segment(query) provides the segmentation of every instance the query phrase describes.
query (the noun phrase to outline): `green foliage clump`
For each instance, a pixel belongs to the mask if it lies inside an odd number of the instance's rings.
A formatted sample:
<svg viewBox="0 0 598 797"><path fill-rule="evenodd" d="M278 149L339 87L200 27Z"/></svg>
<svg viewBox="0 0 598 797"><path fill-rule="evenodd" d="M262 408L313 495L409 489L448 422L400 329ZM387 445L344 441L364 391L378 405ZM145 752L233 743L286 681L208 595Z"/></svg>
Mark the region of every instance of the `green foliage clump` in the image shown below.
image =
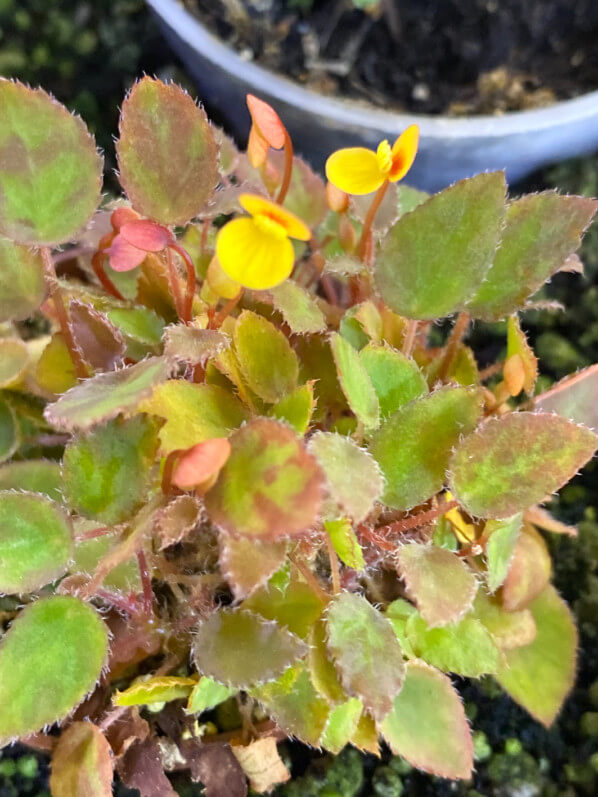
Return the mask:
<svg viewBox="0 0 598 797"><path fill-rule="evenodd" d="M247 98L253 122L247 154L239 151L182 89L144 77L123 102L117 154L126 199L100 205L101 161L87 128L41 89L0 81L0 100L11 112L0 119L0 231L11 294L1 299L2 343L10 354L2 378L1 522L0 559L10 627L0 643L0 740L30 737L52 748L51 792L66 797L83 789L101 797L110 793L113 771L142 794L172 794L166 773L186 768L214 796L266 791L290 777L275 743L290 736L339 756L338 782L304 784L304 793L353 795L364 777L358 749L377 757L383 740L407 769L379 770L374 785L379 794L398 791L410 767L445 778L467 780L488 751L482 736L474 736L451 676L491 677L541 724L551 726L575 680L578 635L570 611L553 584L547 536L575 533L541 506L591 459L598 444L595 393L598 366L591 366L544 392L536 391L539 364L520 323L532 296L572 258L597 207L595 200L546 192L508 201L502 173L478 174L428 198L397 183L416 154L417 131L372 151L334 153L335 179L357 188L351 197L294 157L290 137L274 110L254 97ZM506 358L483 368L466 339L475 320L492 323L504 338ZM456 317L447 340L434 340L434 322ZM23 316L43 320L44 334L30 338ZM361 198L362 185L378 187L374 196ZM61 723L60 737L45 735L54 723Z"/></svg>

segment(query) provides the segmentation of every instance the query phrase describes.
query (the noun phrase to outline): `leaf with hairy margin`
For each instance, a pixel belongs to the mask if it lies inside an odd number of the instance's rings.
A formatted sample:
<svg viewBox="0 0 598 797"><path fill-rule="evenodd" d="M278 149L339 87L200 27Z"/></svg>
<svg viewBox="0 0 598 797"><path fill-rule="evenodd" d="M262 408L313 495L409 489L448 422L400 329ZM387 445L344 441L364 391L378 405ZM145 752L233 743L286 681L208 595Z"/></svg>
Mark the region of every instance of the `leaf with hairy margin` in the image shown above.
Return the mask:
<svg viewBox="0 0 598 797"><path fill-rule="evenodd" d="M200 714L217 706L235 694L237 690L226 686L206 676L202 676L192 689L186 709L186 713Z"/></svg>
<svg viewBox="0 0 598 797"><path fill-rule="evenodd" d="M167 359L160 357L151 357L121 370L99 374L82 382L69 390L54 403L47 406L44 415L47 421L55 428L69 432L75 429L86 431L96 424L113 419L119 414L133 411L141 401L151 394L156 386L167 379L171 369L171 364Z"/></svg>
<svg viewBox="0 0 598 797"><path fill-rule="evenodd" d="M0 643L0 703L3 707L0 716L0 739L6 742L18 736L26 736L67 716L95 686L107 659L108 649L108 630L98 613L90 606L73 597L53 596L30 603L16 618Z"/></svg>
<svg viewBox="0 0 598 797"><path fill-rule="evenodd" d="M339 381L343 392L351 409L366 429L374 429L378 426L380 418L380 408L378 398L367 372L360 359L359 354L347 340L337 333L333 333L330 342Z"/></svg>
<svg viewBox="0 0 598 797"><path fill-rule="evenodd" d="M342 513L349 516L357 522L361 522L369 513L382 494L384 483L378 464L366 450L361 448L350 438L339 434L324 432L316 432L308 442L307 449L315 458L325 474L329 495L333 502L338 505Z"/></svg>
<svg viewBox="0 0 598 797"><path fill-rule="evenodd" d="M330 713L330 707L327 701L316 692L304 664L300 663L288 669L275 681L254 687L249 690L249 695L258 701L268 712L280 727L289 735L295 736L301 741L314 747L318 747Z"/></svg>
<svg viewBox="0 0 598 797"><path fill-rule="evenodd" d="M523 528L523 533L518 537L512 557L510 561L507 575L502 588L502 601L504 608L508 611L516 611L527 607L532 600L543 591L549 582L552 574L552 562L548 548L543 538L535 528L526 524Z"/></svg>
<svg viewBox="0 0 598 797"><path fill-rule="evenodd" d="M208 360L230 346L230 338L219 330L202 329L186 324L176 324L165 327L164 336L164 354L171 359L187 362L193 365L198 364L204 364Z"/></svg>
<svg viewBox="0 0 598 797"><path fill-rule="evenodd" d="M15 321L22 320L36 311L44 299L46 292L42 260L39 251L33 250L29 247L16 244L0 235L0 323L12 320Z"/></svg>
<svg viewBox="0 0 598 797"><path fill-rule="evenodd" d="M155 513L154 518L154 525L159 541L159 549L162 550L181 541L196 527L202 516L202 507L199 501L190 495L184 494L175 497L172 501Z"/></svg>
<svg viewBox="0 0 598 797"><path fill-rule="evenodd" d="M71 113L42 89L32 89L20 83L0 79L0 105L3 111L0 120L0 232L18 243L50 246L70 241L85 226L100 203L103 163L93 139L82 120Z"/></svg>
<svg viewBox="0 0 598 797"><path fill-rule="evenodd" d="M326 331L326 319L315 301L313 296L298 284L289 279L268 292L272 298L274 307L281 314L293 333L300 334L313 334Z"/></svg>
<svg viewBox="0 0 598 797"><path fill-rule="evenodd" d="M563 196L551 191L525 196L508 204L500 245L491 268L485 280L469 303L468 312L474 317L492 321L502 318L523 306L527 298L534 293L558 270L569 255L579 248L583 232L591 221L598 206L596 200L583 197Z"/></svg>
<svg viewBox="0 0 598 797"><path fill-rule="evenodd" d="M358 723L363 710L363 704L361 700L353 697L341 704L332 708L323 734L321 740L322 747L330 752L337 754L350 742L357 729Z"/></svg>
<svg viewBox="0 0 598 797"><path fill-rule="evenodd" d="M557 490L570 480L594 453L598 445L598 436L590 430L558 416L544 413L515 412L500 418L491 418L475 432L462 440L457 446L450 463L450 489L462 506L473 516L489 518L505 518L542 501L545 496Z"/></svg>
<svg viewBox="0 0 598 797"><path fill-rule="evenodd" d="M33 493L17 493L3 490L0 494L0 593L26 593L39 589L65 573L73 550L72 526L70 520L61 508L47 497Z"/></svg>
<svg viewBox="0 0 598 797"><path fill-rule="evenodd" d="M360 358L369 376L379 400L382 417L386 418L412 400L420 397L428 392L428 387L425 379L416 363L411 359L387 345L378 345L371 343L363 348L360 352Z"/></svg>
<svg viewBox="0 0 598 797"><path fill-rule="evenodd" d="M358 541L351 522L348 518L342 518L337 520L325 520L324 523L325 530L331 540L334 550L343 563L347 566L359 571L363 571L366 565L361 547Z"/></svg>
<svg viewBox="0 0 598 797"><path fill-rule="evenodd" d="M245 598L268 581L268 580L285 563L288 544L286 540L274 542L261 542L249 538L235 537L225 534L221 534L219 540L220 553L219 558L220 571L229 584L234 596L237 600Z"/></svg>
<svg viewBox="0 0 598 797"><path fill-rule="evenodd" d="M29 362L29 352L25 342L17 338L0 338L0 388L8 388L14 385L22 376Z"/></svg>
<svg viewBox="0 0 598 797"><path fill-rule="evenodd" d="M283 591L270 584L266 585L255 592L243 603L243 607L277 623L302 638L307 638L313 625L321 617L325 604L323 598L307 583L293 579Z"/></svg>
<svg viewBox="0 0 598 797"><path fill-rule="evenodd" d="M84 360L95 370L107 371L112 370L123 361L126 351L126 345L123 335L105 314L84 303L74 300L69 304L70 325L75 342L83 354Z"/></svg>
<svg viewBox="0 0 598 797"><path fill-rule="evenodd" d="M218 150L206 114L181 87L145 77L134 85L123 103L120 121L120 137L116 144L120 181L134 208L144 215L167 225L182 225L198 214L208 200L218 182Z"/></svg>
<svg viewBox="0 0 598 797"><path fill-rule="evenodd" d="M199 672L213 678L226 685L244 689L250 686L275 679L288 667L306 654L307 646L299 637L277 624L247 610L222 610L214 613L200 624L196 632L193 649L193 658Z"/></svg>
<svg viewBox="0 0 598 797"><path fill-rule="evenodd" d="M580 423L598 432L598 403L595 398L598 393L598 364L595 364L563 379L547 391L535 397L534 402L534 408L541 412L549 413L554 412L577 423Z"/></svg>
<svg viewBox="0 0 598 797"><path fill-rule="evenodd" d="M310 382L297 388L277 402L270 410L271 416L280 420L285 421L291 425L299 435L303 435L307 432L316 403L314 397L314 382Z"/></svg>
<svg viewBox="0 0 598 797"><path fill-rule="evenodd" d="M163 675L165 676L152 676L146 679L138 680L123 691L116 690L112 698L113 705L120 706L149 705L156 703L168 702L189 697L197 682L196 678Z"/></svg>
<svg viewBox="0 0 598 797"><path fill-rule="evenodd" d="M147 497L152 481L153 468L158 447L159 422L154 418L144 415L137 415L129 419L114 419L86 434L72 439L66 447L63 459L63 490L67 504L81 515L112 525L126 521L142 506Z"/></svg>
<svg viewBox="0 0 598 797"><path fill-rule="evenodd" d="M391 624L363 596L344 592L332 599L328 608L326 620L328 638L327 643L328 650L332 657L343 686L350 695L361 698L365 708L379 721L391 710L393 700L403 684L404 670L402 650Z"/></svg>
<svg viewBox="0 0 598 797"><path fill-rule="evenodd" d="M489 591L493 593L504 583L520 534L523 518L523 514L519 513L511 517L501 520L490 520L485 524L483 538L486 542L485 547L487 570L486 580Z"/></svg>
<svg viewBox="0 0 598 797"><path fill-rule="evenodd" d="M10 462L0 467L0 490L17 490L41 493L56 501L61 501L61 479L59 463L41 459Z"/></svg>
<svg viewBox="0 0 598 797"><path fill-rule="evenodd" d="M482 413L482 395L476 388L454 387L442 387L427 396L413 400L389 417L372 436L369 445L370 452L381 468L386 484L382 499L386 505L396 509L408 510L429 498L443 487L451 454L461 435L473 431Z"/></svg>
<svg viewBox="0 0 598 797"><path fill-rule="evenodd" d="M303 443L290 428L277 421L257 417L233 434L230 439L231 451L230 457L220 472L217 482L207 494L205 500L207 510L212 522L230 533L270 540L303 533L310 529L316 521L321 503L322 475L314 458L307 452Z"/></svg>
<svg viewBox="0 0 598 797"><path fill-rule="evenodd" d="M447 676L419 661L407 662L405 682L401 691L395 699L393 708L379 728L394 754L403 756L410 764L428 773L449 779L469 779L473 768L473 741L461 699Z"/></svg>
<svg viewBox="0 0 598 797"><path fill-rule="evenodd" d="M407 595L416 604L421 615L431 627L442 626L460 619L471 608L478 586L476 578L461 559L454 553L446 549L433 545L426 545L413 542L400 546L396 552L397 567L399 574L404 581Z"/></svg>
<svg viewBox="0 0 598 797"><path fill-rule="evenodd" d="M504 172L493 172L460 181L435 195L398 220L389 231L377 255L374 272L378 293L392 310L407 318L437 320L464 308L480 286L491 267L498 243L504 218L506 186Z"/></svg>
<svg viewBox="0 0 598 797"><path fill-rule="evenodd" d="M482 623L490 633L498 647L502 650L507 650L529 644L535 639L537 631L532 613L527 609L510 612L504 609L498 598L486 595L483 590L479 590L475 600L472 615Z"/></svg>
<svg viewBox="0 0 598 797"><path fill-rule="evenodd" d="M577 632L570 610L550 584L529 606L538 632L532 643L506 652L506 662L495 678L510 696L546 727L550 726L558 714L566 697L573 686L576 672Z"/></svg>
<svg viewBox="0 0 598 797"><path fill-rule="evenodd" d="M113 764L111 747L101 730L90 722L84 721L74 723L62 732L52 754L50 784L51 793L55 797L112 797Z"/></svg>

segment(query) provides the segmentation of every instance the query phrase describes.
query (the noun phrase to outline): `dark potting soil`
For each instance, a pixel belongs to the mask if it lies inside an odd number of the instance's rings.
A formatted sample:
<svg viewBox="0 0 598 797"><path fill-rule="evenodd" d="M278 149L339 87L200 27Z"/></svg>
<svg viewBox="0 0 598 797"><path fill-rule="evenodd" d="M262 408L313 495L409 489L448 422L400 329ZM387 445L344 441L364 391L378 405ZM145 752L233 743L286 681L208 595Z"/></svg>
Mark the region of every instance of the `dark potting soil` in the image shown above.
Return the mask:
<svg viewBox="0 0 598 797"><path fill-rule="evenodd" d="M183 0L184 4L222 38L245 57L321 92L370 101L380 106L428 114L467 114L496 113L542 106L598 88L598 2L594 0L378 0L372 3L365 0ZM368 11L360 10L358 6L368 5Z"/></svg>

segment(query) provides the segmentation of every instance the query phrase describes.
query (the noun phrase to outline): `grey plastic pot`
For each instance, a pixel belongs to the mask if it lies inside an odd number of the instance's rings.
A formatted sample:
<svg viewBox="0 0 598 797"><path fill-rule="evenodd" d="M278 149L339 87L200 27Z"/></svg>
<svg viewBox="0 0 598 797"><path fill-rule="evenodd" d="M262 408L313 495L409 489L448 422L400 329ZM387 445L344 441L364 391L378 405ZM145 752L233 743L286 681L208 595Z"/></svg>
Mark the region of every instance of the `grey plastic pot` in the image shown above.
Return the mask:
<svg viewBox="0 0 598 797"><path fill-rule="evenodd" d="M213 35L175 0L146 0L159 19L165 35L196 81L202 102L222 119L230 133L245 141L250 123L245 101L246 92L253 93L273 105L284 120L297 149L317 168L321 169L327 156L339 147L363 145L374 149L383 138L392 139L410 124L417 123L421 131L420 151L408 180L410 184L428 191L436 191L457 180L486 170L505 169L509 182L514 183L541 166L598 149L598 90L542 109L491 116L460 118L420 116L390 112L358 103L320 95L242 58Z"/></svg>

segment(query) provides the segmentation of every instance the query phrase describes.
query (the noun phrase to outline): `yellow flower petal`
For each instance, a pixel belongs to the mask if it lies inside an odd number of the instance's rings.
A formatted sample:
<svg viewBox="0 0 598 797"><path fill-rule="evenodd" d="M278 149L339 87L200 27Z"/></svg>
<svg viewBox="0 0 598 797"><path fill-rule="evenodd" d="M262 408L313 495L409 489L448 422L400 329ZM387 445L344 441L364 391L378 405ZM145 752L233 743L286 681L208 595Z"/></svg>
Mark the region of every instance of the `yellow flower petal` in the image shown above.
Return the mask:
<svg viewBox="0 0 598 797"><path fill-rule="evenodd" d="M290 276L294 263L294 250L289 238L269 234L251 218L245 217L232 220L220 230L216 242L216 253L222 268L229 277L247 288L258 290L264 290L277 286Z"/></svg>
<svg viewBox="0 0 598 797"><path fill-rule="evenodd" d="M279 224L284 230L287 236L304 241L308 241L311 237L311 232L305 223L294 214L277 204L259 195L253 194L241 194L239 198L239 202L243 208L253 216L263 216Z"/></svg>
<svg viewBox="0 0 598 797"><path fill-rule="evenodd" d="M416 125L411 125L398 137L393 146L392 150L393 162L388 178L392 183L402 179L410 169L415 159L417 153L419 141L419 127Z"/></svg>
<svg viewBox="0 0 598 797"><path fill-rule="evenodd" d="M346 193L358 195L368 194L378 189L387 177L381 172L377 155L370 149L359 147L342 149L335 152L329 157L326 163L326 175L329 181Z"/></svg>

